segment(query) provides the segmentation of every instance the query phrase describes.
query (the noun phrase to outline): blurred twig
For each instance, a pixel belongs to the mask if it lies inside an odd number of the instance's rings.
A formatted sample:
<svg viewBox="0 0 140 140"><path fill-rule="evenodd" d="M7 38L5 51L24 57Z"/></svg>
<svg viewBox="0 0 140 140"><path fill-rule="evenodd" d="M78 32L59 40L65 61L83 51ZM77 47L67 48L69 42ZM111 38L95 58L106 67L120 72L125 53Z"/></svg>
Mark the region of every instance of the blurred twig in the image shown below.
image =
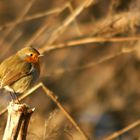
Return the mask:
<svg viewBox="0 0 140 140"><path fill-rule="evenodd" d="M37 33L33 33L35 34L26 42L24 47L27 47L32 45L34 41L38 39L38 38L47 28L49 24L46 20L42 23L42 24L40 28L35 32Z"/></svg>
<svg viewBox="0 0 140 140"><path fill-rule="evenodd" d="M136 48L132 48L127 50L127 48L122 48L120 51L114 54L109 55L103 58L96 62L92 62L84 65L71 68L63 69L58 69L55 71L48 74L47 76L58 75L74 71L82 70L92 68L95 66L105 62L114 58L123 54L128 53L129 53L136 50Z"/></svg>
<svg viewBox="0 0 140 140"><path fill-rule="evenodd" d="M56 23L54 22L55 18L52 19L52 18L49 20L45 20L43 24L41 26L31 38L25 45L25 47L28 46L32 45L34 42L35 41L39 38L42 33L45 32L45 31L50 23L53 24L51 23ZM58 8L58 9L54 11L58 11L56 12L59 13L63 11L64 9L68 8L69 9L71 13L73 13L73 9L70 2L67 2L62 8ZM79 29L76 21L75 19L75 23L77 28L76 28L79 34L81 34L80 29Z"/></svg>
<svg viewBox="0 0 140 140"><path fill-rule="evenodd" d="M4 41L8 36L14 29L16 27L16 23L22 20L24 16L28 13L33 4L35 0L30 0L23 10L22 11L22 12L14 23L6 30L5 31L3 36L0 40L0 46L3 46L4 45ZM8 47L7 45L7 50L9 50L9 47L13 44L15 40L13 39L12 43L10 44L9 45ZM6 49L1 55L1 57L5 55L5 53L7 53ZM15 38L17 39L16 40L20 37L19 36Z"/></svg>
<svg viewBox="0 0 140 140"><path fill-rule="evenodd" d="M84 132L76 122L71 116L65 109L58 100L57 96L55 96L53 92L48 89L43 83L40 83L38 84L32 88L27 92L20 97L19 100L20 101L32 94L34 91L41 87L44 91L46 95L50 97L53 102L57 105L59 109L63 112L66 117L73 125L83 137L85 140L89 140L88 136L84 133ZM8 108L4 109L0 112L0 116L4 114L7 110L7 109Z"/></svg>
<svg viewBox="0 0 140 140"><path fill-rule="evenodd" d="M43 83L39 83L41 84L41 86L45 92L47 96L48 96L54 101L52 102L56 102L55 103L64 114L67 118L79 132L83 137L85 140L89 140L88 136L84 133L84 132L76 122L65 109L60 103L57 98L57 96L55 96L53 92L48 89Z"/></svg>
<svg viewBox="0 0 140 140"><path fill-rule="evenodd" d="M138 36L134 36L132 37L115 37L111 38L99 37L90 37L77 40L73 40L71 41L58 44L50 45L49 44L45 46L40 49L40 52L43 53L46 51L46 52L53 51L59 49L61 49L71 47L78 45L84 45L89 43L93 43L108 42L122 42L135 41L140 40L140 37Z"/></svg>
<svg viewBox="0 0 140 140"><path fill-rule="evenodd" d="M50 39L47 41L48 42L44 44L45 47L47 44L51 44L63 33L66 29L75 19L78 15L80 15L81 12L86 8L91 5L94 0L86 0L80 4L73 12L72 14L65 19L61 26L60 26L50 35Z"/></svg>
<svg viewBox="0 0 140 140"><path fill-rule="evenodd" d="M34 93L34 91L38 89L40 86L40 84L38 84L36 85L24 94L19 98L20 101L24 99L30 95L30 94ZM0 116L4 114L5 112L6 114L7 108L5 108L1 111L0 112Z"/></svg>
<svg viewBox="0 0 140 140"><path fill-rule="evenodd" d="M81 66L76 66L72 68L62 69L57 69L56 71L52 72L47 75L48 76L61 75L59 74L63 75L62 74L71 72L75 71L88 69L92 68L97 65L105 62L118 56L122 54L122 52L119 52L114 55L110 55L104 58L103 58L100 60L96 62L92 62Z"/></svg>
<svg viewBox="0 0 140 140"><path fill-rule="evenodd" d="M82 34L78 25L78 23L76 19L75 18L74 23L76 27L76 29L79 35L83 35ZM69 3L67 5L69 9L72 14L74 13L74 10L72 6L71 2L67 2Z"/></svg>
<svg viewBox="0 0 140 140"><path fill-rule="evenodd" d="M135 129L134 128L139 126L140 124L140 120L139 120L135 122L120 130L116 132L105 138L103 139L106 140L112 140L127 132L131 130L131 129Z"/></svg>
<svg viewBox="0 0 140 140"><path fill-rule="evenodd" d="M30 0L23 10L22 11L22 12L17 19L11 26L9 26L11 27L6 30L4 35L3 36L3 40L13 31L16 26L17 22L20 22L23 18L29 11L33 4L35 0ZM1 39L0 44L1 46L3 42L3 41Z"/></svg>
<svg viewBox="0 0 140 140"><path fill-rule="evenodd" d="M16 24L17 25L21 23L36 19L45 17L46 16L58 13L60 13L68 7L69 9L69 2L67 3L61 7L60 8L56 8L51 10L39 13L33 15L29 15L25 17L22 18L22 20L19 20L4 24L5 25L0 26L0 31L4 29L12 26Z"/></svg>
<svg viewBox="0 0 140 140"><path fill-rule="evenodd" d="M15 35L10 43L10 46L13 46L16 41L22 36L22 32L18 32L16 35L16 37Z"/></svg>
<svg viewBox="0 0 140 140"><path fill-rule="evenodd" d="M17 21L12 21L14 22L7 23L1 26L0 25L0 30L2 30L6 28L10 27L15 24L17 25L21 23L36 19L40 18L53 14L57 13L62 11L62 9L58 8L59 9L49 10L51 11L46 11L42 13L38 13L34 15L27 16L21 20Z"/></svg>
<svg viewBox="0 0 140 140"><path fill-rule="evenodd" d="M53 120L56 119L56 118L58 114L57 115L58 111L59 110L54 110L54 111L50 113L48 118L49 119L45 120L45 128L43 140L57 139L55 138L59 135L60 131L57 125L58 124L53 124Z"/></svg>
<svg viewBox="0 0 140 140"><path fill-rule="evenodd" d="M92 35L99 35L97 36L101 35L110 36L117 34L121 34L127 32L131 33L135 32L135 30L139 27L140 23L140 19L139 16L140 16L139 12L133 11L135 12L130 11L130 12L119 13L118 15L118 13L112 16L113 15L103 18L105 19L98 21L100 22L95 23L94 26L93 30Z"/></svg>

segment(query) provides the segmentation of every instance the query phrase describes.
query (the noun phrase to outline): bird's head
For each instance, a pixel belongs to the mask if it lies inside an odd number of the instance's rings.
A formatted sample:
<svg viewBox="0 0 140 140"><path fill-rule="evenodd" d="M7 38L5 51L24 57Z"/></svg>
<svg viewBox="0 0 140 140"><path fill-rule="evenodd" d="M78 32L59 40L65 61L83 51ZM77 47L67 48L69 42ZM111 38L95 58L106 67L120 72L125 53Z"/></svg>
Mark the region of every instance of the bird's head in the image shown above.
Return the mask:
<svg viewBox="0 0 140 140"><path fill-rule="evenodd" d="M32 47L26 47L17 52L17 55L23 60L27 62L36 63L39 61L39 57L42 56L39 52L39 51Z"/></svg>

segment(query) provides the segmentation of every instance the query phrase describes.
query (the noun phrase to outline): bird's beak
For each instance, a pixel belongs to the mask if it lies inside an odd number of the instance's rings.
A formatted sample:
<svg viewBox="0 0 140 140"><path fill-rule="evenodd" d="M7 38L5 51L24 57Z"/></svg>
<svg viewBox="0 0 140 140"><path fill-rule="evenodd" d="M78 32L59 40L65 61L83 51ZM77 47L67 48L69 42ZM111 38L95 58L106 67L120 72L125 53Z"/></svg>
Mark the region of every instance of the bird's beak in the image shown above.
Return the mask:
<svg viewBox="0 0 140 140"><path fill-rule="evenodd" d="M44 54L41 54L37 57L41 57L45 55Z"/></svg>

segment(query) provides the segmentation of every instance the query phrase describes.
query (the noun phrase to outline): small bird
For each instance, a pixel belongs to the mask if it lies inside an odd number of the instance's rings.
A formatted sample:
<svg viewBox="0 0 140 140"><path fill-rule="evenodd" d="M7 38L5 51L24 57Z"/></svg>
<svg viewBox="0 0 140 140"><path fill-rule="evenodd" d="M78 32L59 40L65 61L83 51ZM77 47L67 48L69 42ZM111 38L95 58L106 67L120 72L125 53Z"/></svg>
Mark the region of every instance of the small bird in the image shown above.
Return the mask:
<svg viewBox="0 0 140 140"><path fill-rule="evenodd" d="M13 99L13 94L16 95L16 93L23 93L35 84L35 83L38 79L40 74L40 69L39 60L40 56L42 56L39 52L39 51L32 47L25 47L17 52L17 53L4 60L0 65L0 88L3 88L10 92L10 93Z"/></svg>

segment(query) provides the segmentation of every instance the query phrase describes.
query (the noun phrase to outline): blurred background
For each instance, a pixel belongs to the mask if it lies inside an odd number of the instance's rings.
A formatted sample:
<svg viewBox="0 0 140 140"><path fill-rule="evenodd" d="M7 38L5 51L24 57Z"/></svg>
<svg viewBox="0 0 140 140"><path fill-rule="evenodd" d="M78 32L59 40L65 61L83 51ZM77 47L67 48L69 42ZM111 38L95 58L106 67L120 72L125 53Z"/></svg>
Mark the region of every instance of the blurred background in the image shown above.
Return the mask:
<svg viewBox="0 0 140 140"><path fill-rule="evenodd" d="M140 111L139 107L140 103L140 76L139 72L140 68L140 43L139 39L140 29L140 0L68 0L0 0L0 62L23 47L32 45L45 55L41 59L41 74L40 79L58 98L61 103L90 138L99 140L104 138L136 121L140 119ZM37 109L32 116L28 132L27 140L81 140L83 139L81 135L69 121L63 113L49 97L45 95L41 89L39 89L24 100L24 102ZM138 140L140 128L138 127L116 138L119 140ZM0 101L0 110L6 107L11 99L9 94L5 91L1 90ZM3 132L5 127L7 114L0 116L0 139L2 139Z"/></svg>

